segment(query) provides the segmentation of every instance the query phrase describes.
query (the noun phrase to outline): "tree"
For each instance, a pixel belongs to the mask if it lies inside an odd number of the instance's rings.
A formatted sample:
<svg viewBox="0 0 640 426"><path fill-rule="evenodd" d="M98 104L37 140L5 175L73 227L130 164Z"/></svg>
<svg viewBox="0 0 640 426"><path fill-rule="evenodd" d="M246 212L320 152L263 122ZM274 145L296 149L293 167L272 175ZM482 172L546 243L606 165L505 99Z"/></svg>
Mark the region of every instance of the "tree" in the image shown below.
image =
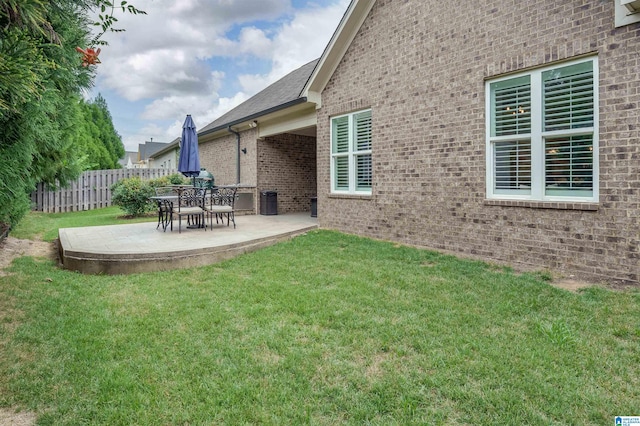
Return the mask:
<svg viewBox="0 0 640 426"><path fill-rule="evenodd" d="M121 138L115 129L105 99L99 94L93 101L87 102L82 100L78 101L79 119L75 126L74 143L83 170L95 170L119 168L118 160L124 156L125 152Z"/></svg>
<svg viewBox="0 0 640 426"><path fill-rule="evenodd" d="M125 149L120 136L113 125L112 118L105 99L99 93L91 104L96 112L96 120L100 128L100 141L108 152L108 161L103 168L117 168L119 159L123 157L125 153Z"/></svg>
<svg viewBox="0 0 640 426"><path fill-rule="evenodd" d="M82 91L90 87L95 76L92 66L83 67L76 47L92 44L104 44L98 38L107 31L121 31L112 26L118 21L113 15L117 8L108 0L0 0L0 135L0 221L14 225L30 209L29 195L40 181L53 186L62 185L77 177L87 164L86 151L76 150L79 123L83 123L85 111L79 104ZM120 152L117 134L102 122L102 129L95 132L103 137L104 150L101 154L105 164L113 164L112 157ZM98 104L95 114L111 122L105 102ZM94 24L101 26L102 32L92 40L90 31ZM87 17L92 10L99 10L99 22L94 23ZM144 13L122 2L122 12Z"/></svg>

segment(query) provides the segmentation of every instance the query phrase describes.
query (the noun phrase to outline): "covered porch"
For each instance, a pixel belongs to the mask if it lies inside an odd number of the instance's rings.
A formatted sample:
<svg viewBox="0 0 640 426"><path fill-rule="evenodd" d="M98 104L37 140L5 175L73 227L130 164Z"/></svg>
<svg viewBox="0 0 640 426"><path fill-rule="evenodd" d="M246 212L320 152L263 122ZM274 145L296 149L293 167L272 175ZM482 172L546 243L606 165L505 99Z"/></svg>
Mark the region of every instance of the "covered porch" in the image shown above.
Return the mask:
<svg viewBox="0 0 640 426"><path fill-rule="evenodd" d="M317 196L317 121L316 104L302 95L302 91L318 60L302 66L271 85L201 129L198 134L201 165L214 175L216 185L238 185L238 209L245 214L260 214L263 210L262 192L277 192L277 214L301 212L311 212L312 197Z"/></svg>

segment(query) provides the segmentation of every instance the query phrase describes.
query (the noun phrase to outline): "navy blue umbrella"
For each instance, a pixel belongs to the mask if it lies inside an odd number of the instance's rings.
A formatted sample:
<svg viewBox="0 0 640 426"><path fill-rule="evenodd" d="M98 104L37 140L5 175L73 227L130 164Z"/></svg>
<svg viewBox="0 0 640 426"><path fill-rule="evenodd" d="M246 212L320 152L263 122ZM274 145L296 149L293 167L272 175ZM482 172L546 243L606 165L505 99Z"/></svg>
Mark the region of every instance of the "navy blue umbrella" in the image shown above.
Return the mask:
<svg viewBox="0 0 640 426"><path fill-rule="evenodd" d="M182 136L180 150L180 154L178 166L178 171L187 177L191 177L194 178L200 174L200 164L198 148L198 140L196 131L196 127L190 115L187 116L183 126Z"/></svg>

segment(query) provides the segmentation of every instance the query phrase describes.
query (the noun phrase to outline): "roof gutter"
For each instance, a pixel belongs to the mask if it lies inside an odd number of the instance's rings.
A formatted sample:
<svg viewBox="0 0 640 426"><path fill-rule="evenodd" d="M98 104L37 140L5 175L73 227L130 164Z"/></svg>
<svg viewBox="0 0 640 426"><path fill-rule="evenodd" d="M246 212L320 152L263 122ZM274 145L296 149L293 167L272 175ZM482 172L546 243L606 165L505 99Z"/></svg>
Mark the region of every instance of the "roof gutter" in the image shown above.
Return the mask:
<svg viewBox="0 0 640 426"><path fill-rule="evenodd" d="M306 97L301 97L280 105L273 107L267 109L233 121L229 123L217 126L217 127L198 133L198 136L203 136L220 131L226 129L231 131L230 128L244 122L259 118L268 114L300 104L308 102Z"/></svg>
<svg viewBox="0 0 640 426"><path fill-rule="evenodd" d="M228 131L236 136L237 148L237 177L236 181L237 185L239 185L241 176L240 171L240 133L236 131L231 128L230 124L227 128Z"/></svg>

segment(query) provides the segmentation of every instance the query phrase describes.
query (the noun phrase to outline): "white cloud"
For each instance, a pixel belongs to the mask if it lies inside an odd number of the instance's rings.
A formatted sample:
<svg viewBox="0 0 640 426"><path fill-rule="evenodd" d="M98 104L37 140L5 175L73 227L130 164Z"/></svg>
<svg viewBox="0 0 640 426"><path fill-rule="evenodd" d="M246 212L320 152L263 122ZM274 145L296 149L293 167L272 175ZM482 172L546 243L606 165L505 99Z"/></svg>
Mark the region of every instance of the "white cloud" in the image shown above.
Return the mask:
<svg viewBox="0 0 640 426"><path fill-rule="evenodd" d="M124 28L126 32L106 33L103 38L110 44L102 48L95 92L108 91L130 102L143 103L142 111L137 118L120 110L112 116L128 116L128 122L121 127L114 121L128 150L137 149L137 144L153 138L157 141L171 141L180 135L183 118L188 112L197 120L196 124L201 128L275 81L302 65L320 56L348 5L349 0L321 0L326 6L311 3L306 9L293 10L290 0L131 0L137 8L146 11L148 15L133 15L116 10L117 28ZM251 72L251 63L257 61L271 63L271 70L264 74ZM211 69L212 62L234 71L223 72L224 68ZM230 92L229 87L238 87L237 93ZM123 100L118 105L126 105Z"/></svg>
<svg viewBox="0 0 640 426"><path fill-rule="evenodd" d="M188 56L184 52L165 50L157 50L149 52L143 52L119 58L110 58L103 61L104 68L100 70L103 85L113 89L127 100L134 101L171 95L200 93L204 90L211 89L210 71L204 62Z"/></svg>
<svg viewBox="0 0 640 426"><path fill-rule="evenodd" d="M290 22L286 23L279 28L272 41L272 69L267 75L242 75L238 77L240 83L244 91L254 93L260 90L301 66L319 57L328 43L348 5L349 0L341 0L331 6L323 8L318 6L296 12Z"/></svg>
<svg viewBox="0 0 640 426"><path fill-rule="evenodd" d="M140 117L143 120L163 120L175 118L178 115L182 116L190 113L195 116L199 113L205 112L213 106L211 101L207 102L206 98L195 96L170 96L155 100L146 106L144 111Z"/></svg>
<svg viewBox="0 0 640 426"><path fill-rule="evenodd" d="M250 97L240 91L230 98L223 97L208 102L204 99L188 99L185 101L181 98L164 99L160 102L154 101L154 107L148 106L142 115L142 119L156 120L154 113L160 115L164 112L163 118L169 118L164 126L151 122L143 127L140 134L138 134L133 138L128 139L129 144L125 140L125 145L137 144L142 140L149 140L150 135L155 135L154 140L161 142L170 142L181 135L183 122L187 114L191 114L196 125L197 129L201 129L221 115L243 102ZM185 106L185 102L189 103L191 101L189 105Z"/></svg>
<svg viewBox="0 0 640 426"><path fill-rule="evenodd" d="M263 30L253 27L248 27L241 30L239 43L240 51L245 54L250 54L262 58L268 58L272 56L273 52L273 43L267 36Z"/></svg>
<svg viewBox="0 0 640 426"><path fill-rule="evenodd" d="M207 124L215 119L219 117L240 104L251 97L243 92L237 92L234 96L227 98L220 98L217 104L211 112L213 117L213 118L208 121Z"/></svg>
<svg viewBox="0 0 640 426"><path fill-rule="evenodd" d="M148 123L136 130L136 132L123 137L123 142L127 151L138 151L138 145L152 139L155 142L171 142L175 137L169 139L169 136L162 127L154 123Z"/></svg>
<svg viewBox="0 0 640 426"><path fill-rule="evenodd" d="M218 91L225 75L221 72L215 71L210 73L210 79L205 83L205 88L191 92L185 90L173 92L154 100L146 106L141 116L141 119L152 120L158 120L171 119L178 115L192 114L193 116L205 114L218 102L219 96Z"/></svg>

